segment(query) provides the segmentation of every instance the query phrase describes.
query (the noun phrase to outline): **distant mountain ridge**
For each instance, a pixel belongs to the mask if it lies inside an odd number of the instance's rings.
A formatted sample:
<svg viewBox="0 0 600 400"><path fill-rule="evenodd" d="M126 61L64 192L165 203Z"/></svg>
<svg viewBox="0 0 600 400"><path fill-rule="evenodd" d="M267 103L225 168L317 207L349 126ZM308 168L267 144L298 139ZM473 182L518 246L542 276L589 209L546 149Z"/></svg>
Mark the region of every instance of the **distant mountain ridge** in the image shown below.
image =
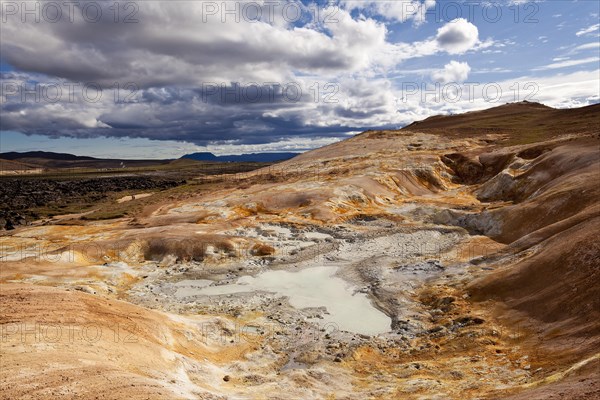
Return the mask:
<svg viewBox="0 0 600 400"><path fill-rule="evenodd" d="M254 153L234 155L217 156L210 152L201 152L184 155L180 158L200 161L225 162L272 162L288 160L300 154L300 153L285 152L275 153Z"/></svg>
<svg viewBox="0 0 600 400"><path fill-rule="evenodd" d="M272 162L288 160L300 154L291 152L267 153L253 153L234 155L217 156L210 152L201 152L184 155L180 159L189 159L198 161L221 162ZM27 152L10 152L0 153L0 159L13 161L18 160L36 161L47 160L52 160L57 162L66 161L116 161L118 160L107 159L85 156L78 156L73 154L42 151L31 151ZM122 160L130 163L143 160ZM154 160L157 161L169 161L167 160Z"/></svg>
<svg viewBox="0 0 600 400"><path fill-rule="evenodd" d="M16 160L26 158L38 158L52 160L98 160L98 158L91 157L85 156L77 156L72 154L64 153L60 153L41 151L31 151L27 152L10 152L0 153L0 158L6 160Z"/></svg>

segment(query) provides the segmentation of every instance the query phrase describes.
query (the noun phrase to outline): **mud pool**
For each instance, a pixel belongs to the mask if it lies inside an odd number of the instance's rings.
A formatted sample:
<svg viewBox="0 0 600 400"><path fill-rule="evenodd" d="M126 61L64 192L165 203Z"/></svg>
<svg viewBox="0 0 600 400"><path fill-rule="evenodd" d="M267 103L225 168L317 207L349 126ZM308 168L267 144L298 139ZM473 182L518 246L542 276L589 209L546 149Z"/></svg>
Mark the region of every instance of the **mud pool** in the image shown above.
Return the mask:
<svg viewBox="0 0 600 400"><path fill-rule="evenodd" d="M368 335L374 335L390 331L391 319L375 307L364 293L358 293L352 285L335 275L338 267L312 267L296 272L278 270L261 273L255 277L249 276L240 277L235 283L223 285L215 285L207 286L207 280L194 281L188 280L180 283L176 296L183 296L202 295L215 296L239 293L266 292L288 297L291 305L297 309L312 308L326 308L315 321L322 325L332 325L341 330Z"/></svg>

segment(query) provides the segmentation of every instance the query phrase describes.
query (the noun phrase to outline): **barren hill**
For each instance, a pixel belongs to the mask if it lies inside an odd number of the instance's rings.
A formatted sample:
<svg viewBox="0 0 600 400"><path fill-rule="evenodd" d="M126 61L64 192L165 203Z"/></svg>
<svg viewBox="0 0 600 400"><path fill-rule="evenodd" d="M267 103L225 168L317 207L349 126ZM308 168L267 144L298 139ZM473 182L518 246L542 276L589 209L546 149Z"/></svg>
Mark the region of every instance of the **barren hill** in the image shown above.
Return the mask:
<svg viewBox="0 0 600 400"><path fill-rule="evenodd" d="M576 109L554 109L539 103L526 102L510 103L490 109L449 116L435 116L411 124L403 129L461 135L470 135L480 133L503 133L509 136L509 144L529 143L571 133L578 134L597 134L600 123L600 103Z"/></svg>

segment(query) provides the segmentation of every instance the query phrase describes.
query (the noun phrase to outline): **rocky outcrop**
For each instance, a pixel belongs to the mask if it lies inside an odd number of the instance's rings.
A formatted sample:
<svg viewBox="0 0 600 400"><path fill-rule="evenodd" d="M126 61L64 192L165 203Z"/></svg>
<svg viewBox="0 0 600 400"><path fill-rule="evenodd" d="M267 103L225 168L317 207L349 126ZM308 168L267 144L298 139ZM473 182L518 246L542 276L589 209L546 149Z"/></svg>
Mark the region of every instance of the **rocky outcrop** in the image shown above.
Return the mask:
<svg viewBox="0 0 600 400"><path fill-rule="evenodd" d="M441 161L454 171L455 179L453 180L457 183L470 185L471 184L479 183L484 177L485 168L479 161L474 158L458 153L451 153L453 154L448 154L441 157Z"/></svg>
<svg viewBox="0 0 600 400"><path fill-rule="evenodd" d="M5 230L10 230L15 229L16 226L23 225L27 223L26 217L17 212L9 210L0 210L0 230L4 229Z"/></svg>

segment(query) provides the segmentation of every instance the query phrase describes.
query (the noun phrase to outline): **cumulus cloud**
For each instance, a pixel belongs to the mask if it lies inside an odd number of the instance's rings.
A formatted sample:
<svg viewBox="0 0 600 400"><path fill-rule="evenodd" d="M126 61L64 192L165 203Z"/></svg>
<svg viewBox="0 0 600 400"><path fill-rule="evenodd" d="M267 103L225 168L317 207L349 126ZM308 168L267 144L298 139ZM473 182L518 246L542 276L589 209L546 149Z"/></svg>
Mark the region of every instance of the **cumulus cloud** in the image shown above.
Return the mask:
<svg viewBox="0 0 600 400"><path fill-rule="evenodd" d="M432 75L432 80L442 83L461 83L467 80L469 74L471 69L467 62L462 62L452 61L445 65L443 70L435 71Z"/></svg>
<svg viewBox="0 0 600 400"><path fill-rule="evenodd" d="M462 54L476 46L479 41L479 33L477 27L463 18L458 18L438 29L436 37L437 42L441 48L451 54Z"/></svg>

